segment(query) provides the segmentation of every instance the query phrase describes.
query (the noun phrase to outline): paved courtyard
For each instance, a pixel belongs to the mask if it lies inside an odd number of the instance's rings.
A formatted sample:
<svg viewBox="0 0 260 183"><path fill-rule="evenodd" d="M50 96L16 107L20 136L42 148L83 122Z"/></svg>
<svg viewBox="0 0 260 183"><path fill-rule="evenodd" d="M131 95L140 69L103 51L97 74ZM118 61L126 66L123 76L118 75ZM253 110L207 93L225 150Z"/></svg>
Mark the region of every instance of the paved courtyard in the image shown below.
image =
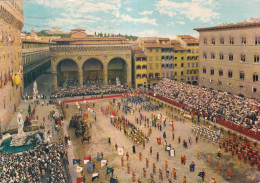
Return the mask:
<svg viewBox="0 0 260 183"><path fill-rule="evenodd" d="M172 141L172 132L168 122L169 117L167 117L167 126L160 131L156 128L152 127L152 133L150 137L150 142L146 144L145 148L141 145L136 145L136 154L132 154L132 148L133 142L125 136L123 130L121 132L110 123L110 118L103 115L101 111L101 107L109 106L109 99L97 100L87 102L91 107L93 102L95 102L95 107L94 109L97 114L97 122L89 112L89 117L88 121L93 125L90 131L91 139L89 144L85 141L82 145L81 138L76 137L73 129L67 129L71 138L74 151L73 157L81 160L81 166L84 168L82 176L86 177L87 182L91 182L92 173L88 173L86 167L83 163L83 157L91 155L92 159L96 166L94 173L99 171L100 177L94 182L108 182L111 175L105 175L106 171L105 167L101 168L100 161L96 161L97 152L104 152L104 160L108 160L108 167L114 167L114 176L118 177L120 182L132 182L132 171L136 172L136 181L140 178L144 182L150 182L150 175L152 172L152 164L156 163L156 173L154 176L154 182L168 182L165 176L165 160L168 160L168 169L170 172L170 177L174 182L183 182L183 176L187 176L187 182L201 182L201 178L197 177L203 168L206 172L206 176L205 181L208 181L211 177L215 178L217 182L226 183L224 182L241 182L254 183L260 181L260 174L256 166L252 167L247 163L238 160L236 156L232 157L230 152L225 153L223 147L220 151L224 154L219 160L217 157L218 143L213 143L205 141L200 138L198 143L195 143L195 135L191 131L192 124L190 120L183 122L175 121L174 125L175 129L175 139ZM163 149L162 145L158 145L156 138L161 137L165 130L167 142L172 145L176 151L176 157L170 157L167 152ZM72 115L77 114L78 110L75 103L71 103L66 110L67 118L64 125L67 126ZM127 115L126 117L146 134L148 133L148 129L142 124L141 126L136 124L134 119L140 115L136 111L134 115ZM121 158L115 150L115 144L124 148L124 166L121 166ZM149 118L152 114L156 115L160 113L166 115L166 109L155 112L140 111L141 113ZM143 177L143 168L145 168L145 158L149 158L149 167L146 173L146 178ZM192 139L192 145L188 145L188 149L184 148L182 142L184 138L187 142L190 136ZM228 181L227 176L227 169L232 167L232 180ZM195 164L195 172L190 172L189 166L193 160ZM158 168L162 169L163 175L163 181L159 180ZM181 165L181 156L187 156L186 165ZM177 180L173 180L172 173L173 168L176 168ZM223 166L220 174L218 173L217 168L218 161ZM130 174L127 174L126 164L129 163L131 169ZM127 152L131 155L127 163L125 154ZM208 166L206 159L209 155L211 158L211 162ZM197 159L197 150L199 150L201 159ZM139 152L142 152L142 160L139 162ZM156 152L159 152L160 157L157 163ZM76 165L71 165L71 170L76 170ZM179 135L181 138L181 144L177 143ZM109 136L111 139L111 145L107 144ZM153 149L152 155L149 154L151 145ZM120 117L123 111L120 111Z"/></svg>

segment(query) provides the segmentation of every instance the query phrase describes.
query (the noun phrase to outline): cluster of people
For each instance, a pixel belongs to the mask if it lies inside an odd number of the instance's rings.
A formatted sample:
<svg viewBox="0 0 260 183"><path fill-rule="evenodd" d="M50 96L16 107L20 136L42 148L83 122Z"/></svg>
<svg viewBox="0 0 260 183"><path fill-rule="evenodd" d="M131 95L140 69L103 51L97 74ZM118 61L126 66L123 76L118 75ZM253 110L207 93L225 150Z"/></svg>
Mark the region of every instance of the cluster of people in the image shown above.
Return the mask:
<svg viewBox="0 0 260 183"><path fill-rule="evenodd" d="M159 95L176 101L180 103L188 106L198 111L202 111L212 116L224 119L224 120L233 122L243 126L254 131L260 131L260 102L253 99L245 98L224 92L220 92L215 90L209 89L174 81L165 78L159 82L152 88L152 92L156 95Z"/></svg>
<svg viewBox="0 0 260 183"><path fill-rule="evenodd" d="M94 95L106 94L117 93L123 93L127 92L127 88L126 90L125 88L112 85L110 85L106 87L99 87L95 85L87 85L89 86L84 86L83 88L75 86L64 87L60 87L55 90L52 94L50 98L53 99L55 99L67 97L81 96Z"/></svg>
<svg viewBox="0 0 260 183"><path fill-rule="evenodd" d="M258 154L258 149L251 146L250 142L246 141L242 144L237 141L236 136L233 136L233 140L232 142L231 138L227 138L219 142L219 148L225 148L226 153L227 152L231 152L232 156L235 156L235 153L240 161L241 160L244 159L244 163L245 162L249 161L252 166L254 166L254 164L257 164L258 168L260 168L260 154ZM256 147L256 144L255 145Z"/></svg>
<svg viewBox="0 0 260 183"><path fill-rule="evenodd" d="M17 154L1 153L0 156L1 157L0 168L1 173L0 176L0 182L35 182L39 183L42 182L42 177L46 177L49 182L65 182L65 175L62 162L64 157L66 156L63 145L56 144L52 144L48 145L47 144L39 146L37 149L28 152L24 152L21 154Z"/></svg>
<svg viewBox="0 0 260 183"><path fill-rule="evenodd" d="M211 129L210 127L206 128L206 127L202 125L203 126L195 126L193 127L192 125L191 131L197 136L203 137L204 140L208 139L208 142L213 142L217 143L219 139L223 139L223 134L221 134L220 130L216 131Z"/></svg>

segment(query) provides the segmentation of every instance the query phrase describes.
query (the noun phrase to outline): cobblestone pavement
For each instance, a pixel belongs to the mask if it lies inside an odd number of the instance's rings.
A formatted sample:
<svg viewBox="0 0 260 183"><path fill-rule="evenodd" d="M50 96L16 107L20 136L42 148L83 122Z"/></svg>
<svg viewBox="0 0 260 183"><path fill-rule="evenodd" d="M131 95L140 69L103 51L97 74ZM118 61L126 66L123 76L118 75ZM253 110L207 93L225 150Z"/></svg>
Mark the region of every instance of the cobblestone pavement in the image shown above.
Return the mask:
<svg viewBox="0 0 260 183"><path fill-rule="evenodd" d="M227 169L231 166L233 176L231 182L244 182L251 183L260 181L260 174L256 167L251 167L248 163L238 162L237 157L232 158L231 153L224 153L222 148L223 157L219 159L217 157L218 144L209 143L200 139L196 145L195 141L195 137L191 132L191 127L193 124L187 120L183 123L178 121L175 122L175 139L172 141L171 128L168 124L161 132L153 127L149 143L147 143L145 149L144 149L142 145L136 145L136 154L132 154L132 148L133 142L124 135L123 130L121 132L110 124L110 119L102 114L99 107L109 105L109 99L93 101L95 102L95 110L97 114L97 119L96 123L90 113L88 121L92 123L92 127L90 130L91 139L89 144L86 142L82 143L80 138L75 138L74 129L68 129L68 132L71 138L74 151L74 157L80 159L83 163L83 157L91 155L92 159L96 166L94 173L98 171L101 177L93 182L108 182L111 175L105 175L106 167L100 168L100 162L96 161L97 152L104 152L104 160L108 160L108 166L114 168L114 176L118 177L120 181L125 183L132 182L132 174L127 174L126 161L126 157L124 156L124 167L121 166L121 156L119 156L115 150L115 144L124 148L124 154L128 152L130 155L129 161L131 170L136 172L136 181L139 177L144 182L150 182L150 175L152 172L152 164L155 163L157 169L154 178L155 182L167 182L165 175L165 169L164 165L166 159L167 160L170 173L170 179L172 176L172 169L175 168L177 173L177 179L172 182L182 182L183 176L187 176L187 182L201 182L201 178L198 177L198 173L203 169L205 169L206 173L205 181L207 181L212 177L216 178L217 182L223 183L228 182L227 177ZM162 145L158 145L156 138L161 137L165 130L168 144L171 144L176 150L176 157L170 157L167 152L163 149ZM66 127L72 115L78 113L76 105L72 103L67 110L67 120L64 122ZM145 166L145 158L149 158L149 167L147 170L147 178L143 178L142 170ZM80 164L84 167L83 174L87 180L90 183L92 174L87 172L86 165ZM193 142L192 145L188 145L188 149L185 149L182 144L184 138L187 142L189 137L191 137ZM195 163L195 172L190 172L189 165L193 160ZM163 181L159 181L158 167L163 170ZM186 165L181 165L181 158L185 154L187 158ZM135 116L139 115L136 113L132 116L127 114L127 118L133 123ZM222 165L222 170L220 174L217 171L217 164L219 161ZM152 113L157 115L159 113L165 115L167 109L165 109ZM211 157L211 165L207 166L206 158L209 154ZM152 112L140 111L145 115L150 118ZM143 126L138 125L146 134L148 129ZM160 156L159 162L156 161L156 152L159 152ZM199 149L201 158L197 160L197 150ZM139 152L142 152L142 161L139 161ZM76 165L71 165L71 168L75 173ZM153 151L152 155L150 155L149 150L152 145ZM177 139L180 135L181 139L181 143L179 145ZM108 137L111 137L111 145L108 144ZM90 106L92 106L92 102L89 102Z"/></svg>

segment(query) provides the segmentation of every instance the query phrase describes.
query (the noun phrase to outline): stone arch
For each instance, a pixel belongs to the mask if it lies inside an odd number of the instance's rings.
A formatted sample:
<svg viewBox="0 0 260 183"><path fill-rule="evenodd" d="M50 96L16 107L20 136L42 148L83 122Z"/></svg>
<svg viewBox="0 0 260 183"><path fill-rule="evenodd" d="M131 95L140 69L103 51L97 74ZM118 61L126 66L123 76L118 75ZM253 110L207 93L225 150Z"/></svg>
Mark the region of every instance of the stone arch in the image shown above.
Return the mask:
<svg viewBox="0 0 260 183"><path fill-rule="evenodd" d="M96 58L89 58L82 64L83 78L83 84L92 84L99 85L101 86L103 82L104 78L103 73L103 69L104 67L102 61Z"/></svg>
<svg viewBox="0 0 260 183"><path fill-rule="evenodd" d="M125 59L119 57L115 57L110 60L107 65L108 75L108 83L111 84L115 85L116 83L116 79L118 76L121 84L125 84L127 81L127 70L129 67Z"/></svg>
<svg viewBox="0 0 260 183"><path fill-rule="evenodd" d="M78 63L72 59L68 58L66 58L61 60L56 64L57 78L58 86L69 85L74 85L78 84L79 78L78 69L79 71Z"/></svg>
<svg viewBox="0 0 260 183"><path fill-rule="evenodd" d="M189 81L186 82L187 84L191 84L191 82Z"/></svg>
<svg viewBox="0 0 260 183"><path fill-rule="evenodd" d="M192 85L198 85L197 81L192 81Z"/></svg>

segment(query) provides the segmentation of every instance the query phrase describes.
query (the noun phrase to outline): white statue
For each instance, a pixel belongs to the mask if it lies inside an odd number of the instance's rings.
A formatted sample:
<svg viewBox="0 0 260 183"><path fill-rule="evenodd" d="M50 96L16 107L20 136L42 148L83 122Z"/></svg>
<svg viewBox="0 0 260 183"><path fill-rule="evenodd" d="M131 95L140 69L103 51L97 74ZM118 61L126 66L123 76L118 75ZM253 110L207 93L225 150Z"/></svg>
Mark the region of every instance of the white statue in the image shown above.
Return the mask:
<svg viewBox="0 0 260 183"><path fill-rule="evenodd" d="M116 86L120 86L121 84L119 79L119 75L117 78L116 76Z"/></svg>
<svg viewBox="0 0 260 183"><path fill-rule="evenodd" d="M36 80L33 84L33 100L34 102L37 98L38 94L37 85Z"/></svg>
<svg viewBox="0 0 260 183"><path fill-rule="evenodd" d="M23 130L24 124L23 117L21 111L20 111L17 116L18 130L18 136L23 136L24 135L24 131Z"/></svg>

